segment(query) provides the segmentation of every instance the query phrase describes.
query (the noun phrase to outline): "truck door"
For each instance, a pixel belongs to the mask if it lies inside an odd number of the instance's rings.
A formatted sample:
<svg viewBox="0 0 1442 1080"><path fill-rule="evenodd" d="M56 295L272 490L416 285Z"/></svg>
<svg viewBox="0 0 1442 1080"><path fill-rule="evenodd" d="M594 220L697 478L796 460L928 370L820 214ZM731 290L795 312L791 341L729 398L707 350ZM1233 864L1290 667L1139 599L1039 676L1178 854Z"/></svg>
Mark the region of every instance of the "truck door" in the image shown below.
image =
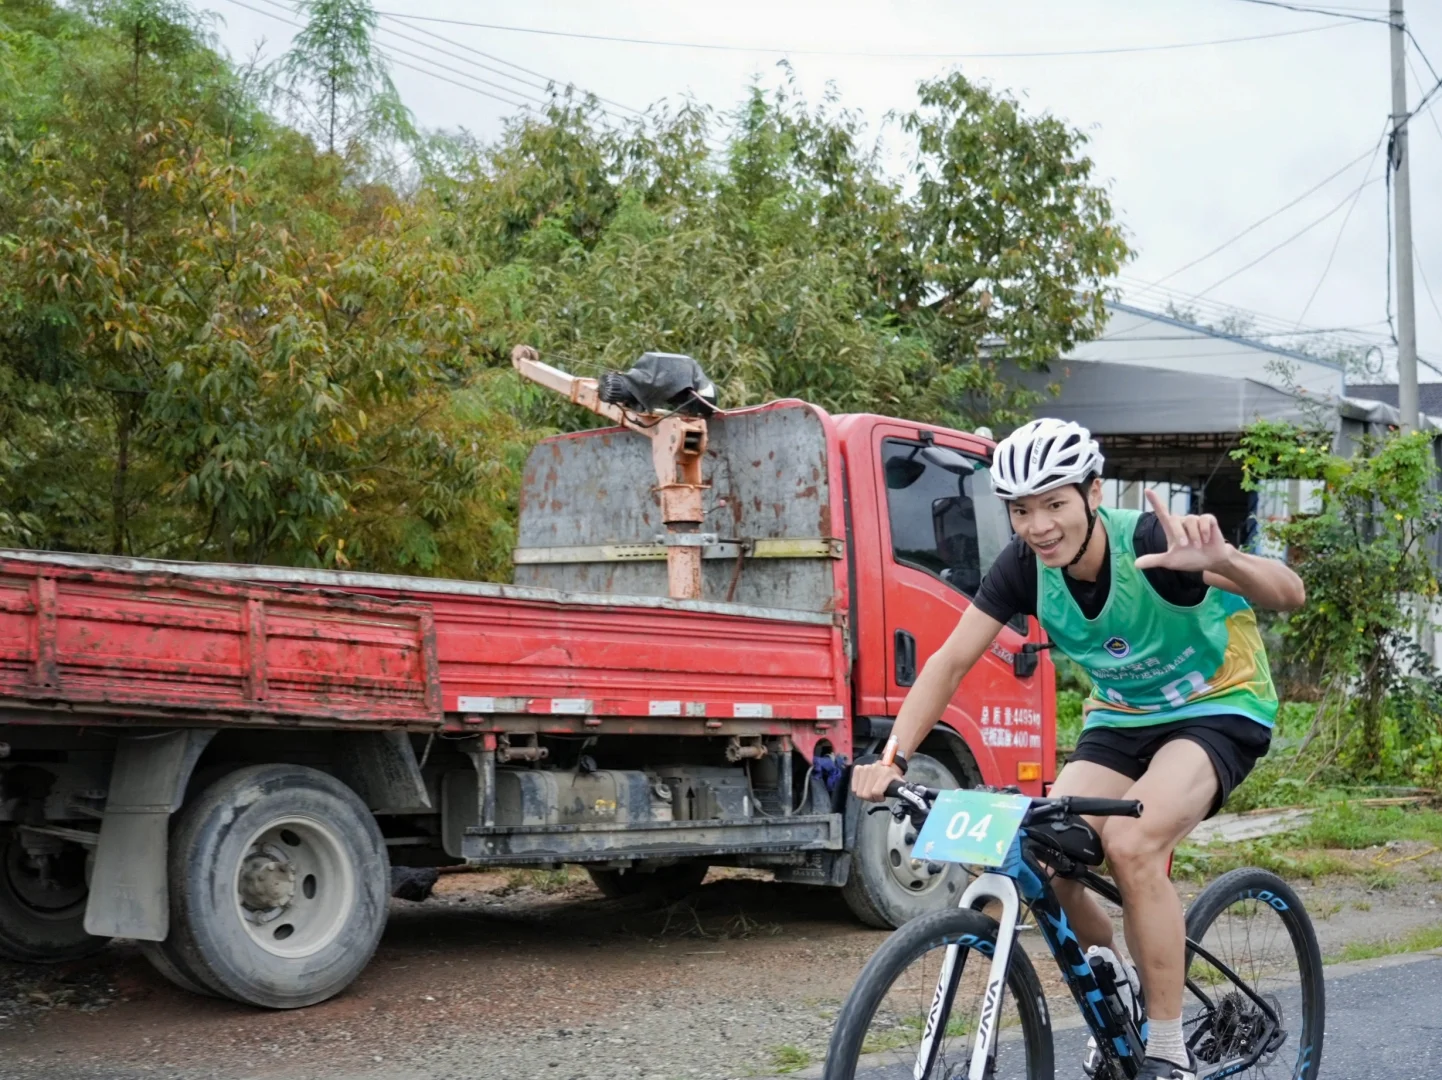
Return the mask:
<svg viewBox="0 0 1442 1080"><path fill-rule="evenodd" d="M887 705L894 717L922 665L951 632L979 586L984 573L1012 537L1005 506L993 493L985 460L942 433L922 433L912 426L878 425L873 448L880 471L878 517L882 525L883 601L887 649ZM1048 664L1038 664L1031 675L1017 676L1011 659L1026 641L1040 639L1035 619L1019 618L1002 630L997 640L964 681L944 720L966 739L988 784L1021 784L1023 790L1040 794L1042 777L1050 778L1053 769L1042 765L1054 751L1053 724L1044 723L1046 686L1054 678Z"/></svg>

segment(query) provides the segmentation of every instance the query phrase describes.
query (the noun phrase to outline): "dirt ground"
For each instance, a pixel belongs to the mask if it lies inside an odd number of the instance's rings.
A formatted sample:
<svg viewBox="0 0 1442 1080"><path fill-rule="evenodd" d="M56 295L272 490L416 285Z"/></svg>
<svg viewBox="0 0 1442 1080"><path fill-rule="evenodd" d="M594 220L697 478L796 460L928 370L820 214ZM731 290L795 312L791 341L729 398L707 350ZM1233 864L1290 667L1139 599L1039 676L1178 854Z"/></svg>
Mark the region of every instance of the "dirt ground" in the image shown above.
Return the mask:
<svg viewBox="0 0 1442 1080"><path fill-rule="evenodd" d="M394 900L389 926L375 960L351 989L330 1002L295 1012L271 1013L185 994L153 972L132 943L116 942L92 960L56 969L0 964L0 1077L126 1080L130 1077L341 1080L552 1077L561 1080L632 1078L716 1080L772 1074L780 1064L820 1060L836 1008L884 934L858 926L835 891L777 884L756 873L722 870L679 906L660 911L602 898L583 875L479 873L443 876L432 899L417 905ZM1352 875L1302 885L1301 894L1315 919L1324 955L1337 955L1347 943L1397 938L1442 922L1442 854L1397 864L1384 888ZM1049 958L1037 958L1049 990L1057 989ZM1196 894L1197 885L1182 885L1184 900Z"/></svg>

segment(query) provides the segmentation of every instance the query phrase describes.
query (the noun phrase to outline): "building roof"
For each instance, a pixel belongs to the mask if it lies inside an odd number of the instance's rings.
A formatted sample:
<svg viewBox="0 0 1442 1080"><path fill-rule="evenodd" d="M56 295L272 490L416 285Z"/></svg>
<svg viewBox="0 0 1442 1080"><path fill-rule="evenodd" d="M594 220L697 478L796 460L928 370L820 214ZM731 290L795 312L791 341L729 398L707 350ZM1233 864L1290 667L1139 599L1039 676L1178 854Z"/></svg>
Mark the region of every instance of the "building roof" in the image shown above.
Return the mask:
<svg viewBox="0 0 1442 1080"><path fill-rule="evenodd" d="M1399 403L1399 388L1397 384L1349 384L1346 391L1349 397L1383 402L1395 408ZM1442 417L1442 382L1428 382L1418 384L1420 412L1426 415Z"/></svg>
<svg viewBox="0 0 1442 1080"><path fill-rule="evenodd" d="M1345 394L1343 368L1334 362L1121 303L1107 302L1108 321L1098 339L1078 344L1061 362L1085 361L1251 381L1287 393L1302 391L1309 395L1335 397Z"/></svg>

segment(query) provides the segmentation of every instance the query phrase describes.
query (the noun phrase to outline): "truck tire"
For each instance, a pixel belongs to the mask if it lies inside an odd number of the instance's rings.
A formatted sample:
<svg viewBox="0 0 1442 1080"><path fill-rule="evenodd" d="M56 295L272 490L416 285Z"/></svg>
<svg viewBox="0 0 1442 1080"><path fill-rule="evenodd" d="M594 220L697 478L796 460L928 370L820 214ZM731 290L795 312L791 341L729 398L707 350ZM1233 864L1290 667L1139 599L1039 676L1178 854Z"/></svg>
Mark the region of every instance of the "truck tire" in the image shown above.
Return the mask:
<svg viewBox="0 0 1442 1080"><path fill-rule="evenodd" d="M25 963L58 963L83 958L101 949L110 939L87 934L83 926L88 890L86 880L86 851L77 845L67 843L50 861L48 882L31 863L15 829L0 832L0 957Z"/></svg>
<svg viewBox="0 0 1442 1080"><path fill-rule="evenodd" d="M693 891L702 883L709 869L705 862L686 862L650 870L640 867L622 870L587 869L595 886L608 898L617 899L644 896L657 902L672 902Z"/></svg>
<svg viewBox="0 0 1442 1080"><path fill-rule="evenodd" d="M881 929L894 929L916 917L954 905L968 880L965 870L957 864L927 864L911 858L911 847L916 835L909 822L896 823L889 813L867 814L868 805L861 805L849 877L842 891L847 905L864 924ZM936 759L918 752L908 762L907 780L935 789L957 788L960 782Z"/></svg>
<svg viewBox="0 0 1442 1080"><path fill-rule="evenodd" d="M389 893L389 863L383 839L369 810L350 788L327 774L301 765L266 765L241 768L219 779L182 810L172 837L170 856L171 930L159 953L168 963L159 969L181 985L190 980L243 1003L275 1009L304 1007L330 998L350 984L372 957L385 926Z"/></svg>
<svg viewBox="0 0 1442 1080"><path fill-rule="evenodd" d="M142 954L155 970L174 985L183 990L196 995L214 997L216 993L203 983L199 976L184 967L184 959L178 956L171 940L161 942L143 941L138 943Z"/></svg>

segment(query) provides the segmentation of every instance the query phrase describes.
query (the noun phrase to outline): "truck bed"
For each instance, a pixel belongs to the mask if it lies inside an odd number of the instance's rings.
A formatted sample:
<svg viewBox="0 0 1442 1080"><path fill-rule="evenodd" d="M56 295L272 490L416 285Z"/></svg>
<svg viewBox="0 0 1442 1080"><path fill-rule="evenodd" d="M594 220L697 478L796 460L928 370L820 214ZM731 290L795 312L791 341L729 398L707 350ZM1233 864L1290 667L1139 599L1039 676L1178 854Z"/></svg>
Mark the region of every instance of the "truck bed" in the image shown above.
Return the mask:
<svg viewBox="0 0 1442 1080"><path fill-rule="evenodd" d="M840 620L829 614L651 597L586 594L492 584L272 567L170 562L0 550L0 708L11 720L97 723L178 722L434 729L483 725L488 714L533 715L539 731L624 717L631 731L738 730L738 720L762 730L773 720L805 721L822 729L847 719L849 695L845 643Z"/></svg>

